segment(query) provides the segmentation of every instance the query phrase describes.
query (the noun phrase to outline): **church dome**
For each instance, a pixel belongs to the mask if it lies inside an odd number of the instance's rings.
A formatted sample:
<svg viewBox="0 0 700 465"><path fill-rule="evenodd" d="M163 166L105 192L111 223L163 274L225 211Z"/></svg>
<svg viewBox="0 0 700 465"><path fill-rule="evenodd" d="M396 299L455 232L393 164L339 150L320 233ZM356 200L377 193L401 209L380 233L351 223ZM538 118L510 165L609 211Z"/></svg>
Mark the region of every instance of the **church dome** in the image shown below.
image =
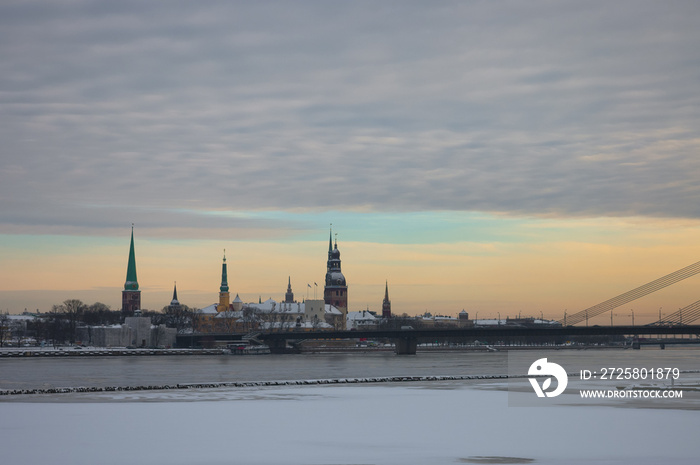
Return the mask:
<svg viewBox="0 0 700 465"><path fill-rule="evenodd" d="M346 286L346 281L344 275L340 272L332 272L327 274L326 285L335 286Z"/></svg>

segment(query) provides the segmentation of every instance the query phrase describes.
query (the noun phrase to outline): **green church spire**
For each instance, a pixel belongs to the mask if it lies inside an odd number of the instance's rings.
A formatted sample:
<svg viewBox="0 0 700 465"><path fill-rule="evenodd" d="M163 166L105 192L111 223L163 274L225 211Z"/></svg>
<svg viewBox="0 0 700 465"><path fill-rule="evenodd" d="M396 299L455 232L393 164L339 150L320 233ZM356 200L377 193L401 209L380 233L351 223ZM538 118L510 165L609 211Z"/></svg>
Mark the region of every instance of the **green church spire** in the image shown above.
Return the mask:
<svg viewBox="0 0 700 465"><path fill-rule="evenodd" d="M224 249L224 254L222 268L222 279L221 283L220 292L228 292L229 290L227 279L227 267L226 262L225 251Z"/></svg>
<svg viewBox="0 0 700 465"><path fill-rule="evenodd" d="M124 287L124 290L138 290L139 288L137 277L135 258L134 244L133 225L132 226L131 239L126 280Z"/></svg>

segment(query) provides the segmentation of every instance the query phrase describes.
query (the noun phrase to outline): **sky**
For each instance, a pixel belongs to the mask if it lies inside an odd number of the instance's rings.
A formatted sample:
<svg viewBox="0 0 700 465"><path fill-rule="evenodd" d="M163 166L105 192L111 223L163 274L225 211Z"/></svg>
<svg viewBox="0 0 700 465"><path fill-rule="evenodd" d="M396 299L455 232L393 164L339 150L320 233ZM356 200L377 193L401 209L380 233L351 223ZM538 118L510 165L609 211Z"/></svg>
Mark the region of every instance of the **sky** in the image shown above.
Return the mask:
<svg viewBox="0 0 700 465"><path fill-rule="evenodd" d="M540 315L555 319L598 303L700 260L700 93L699 3L695 2L453 1L137 2L7 0L0 9L0 311L46 310L70 297L120 308L132 222L134 227L138 276L144 308L159 310L169 303L175 281L181 303L200 308L218 300L222 255L226 249L230 290L246 301L283 298L288 278L299 300L322 292L330 224L337 238L349 291L349 310L380 310L387 281L394 312L455 314L464 309L479 317ZM649 321L697 301L698 276L615 310L616 322Z"/></svg>

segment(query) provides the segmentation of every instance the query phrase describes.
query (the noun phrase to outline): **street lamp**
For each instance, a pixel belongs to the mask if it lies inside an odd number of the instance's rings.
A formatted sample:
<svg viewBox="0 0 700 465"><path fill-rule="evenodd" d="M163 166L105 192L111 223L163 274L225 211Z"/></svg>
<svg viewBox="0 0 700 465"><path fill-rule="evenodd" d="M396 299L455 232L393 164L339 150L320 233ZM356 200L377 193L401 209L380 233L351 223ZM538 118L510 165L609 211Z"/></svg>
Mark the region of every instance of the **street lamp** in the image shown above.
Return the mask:
<svg viewBox="0 0 700 465"><path fill-rule="evenodd" d="M498 316L498 325L500 325L501 324L500 313L501 312L497 312Z"/></svg>
<svg viewBox="0 0 700 465"><path fill-rule="evenodd" d="M634 311L635 310L631 309L632 321L632 325L634 328Z"/></svg>

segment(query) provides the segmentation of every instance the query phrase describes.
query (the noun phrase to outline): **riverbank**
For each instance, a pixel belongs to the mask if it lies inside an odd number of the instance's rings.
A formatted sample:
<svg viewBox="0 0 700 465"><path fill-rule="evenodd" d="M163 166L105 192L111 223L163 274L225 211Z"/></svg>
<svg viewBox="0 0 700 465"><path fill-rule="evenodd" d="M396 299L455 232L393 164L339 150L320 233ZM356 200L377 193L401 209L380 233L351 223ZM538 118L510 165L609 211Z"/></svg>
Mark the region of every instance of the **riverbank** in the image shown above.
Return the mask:
<svg viewBox="0 0 700 465"><path fill-rule="evenodd" d="M67 348L4 348L0 349L0 358L45 357L77 357L84 356L88 357L109 356L150 356L205 355L221 355L225 353L223 349L137 349L117 348L69 347Z"/></svg>
<svg viewBox="0 0 700 465"><path fill-rule="evenodd" d="M64 348L0 348L0 358L63 357L102 357L165 356L192 355L231 355L227 349L216 348L208 349L143 349L79 347L68 347ZM418 352L426 353L445 352L502 352L528 350L613 350L630 349L630 346L573 345L553 346L503 346L499 345L457 346L438 346L422 345L417 348ZM307 354L358 353L371 353L394 352L394 346L362 347L332 347L315 346L311 347L302 347L298 352Z"/></svg>

